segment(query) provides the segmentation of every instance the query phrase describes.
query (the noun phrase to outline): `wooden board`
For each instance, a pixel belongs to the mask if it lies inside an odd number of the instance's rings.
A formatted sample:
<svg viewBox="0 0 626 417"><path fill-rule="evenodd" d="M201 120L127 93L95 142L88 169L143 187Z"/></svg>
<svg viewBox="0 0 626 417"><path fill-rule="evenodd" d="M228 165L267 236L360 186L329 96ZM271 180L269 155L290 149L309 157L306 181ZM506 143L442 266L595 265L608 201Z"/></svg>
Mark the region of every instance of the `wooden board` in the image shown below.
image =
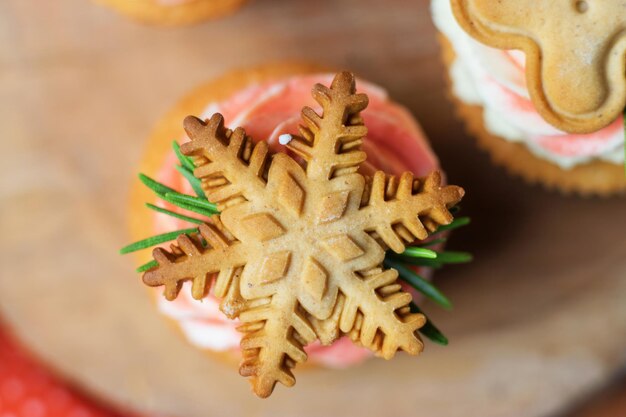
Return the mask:
<svg viewBox="0 0 626 417"><path fill-rule="evenodd" d="M0 155L0 314L33 350L56 369L105 401L142 411L184 416L382 415L475 416L544 416L573 407L610 379L626 362L626 200L586 200L550 193L507 177L501 169L493 167L455 120L444 93L443 72L426 0L323 0L259 0L232 18L188 28L164 29L138 25L83 0L32 2L5 0L0 5L0 134L3 146ZM188 90L225 70L280 59L305 59L354 70L364 77L385 86L420 119L452 180L468 190L464 211L473 217L473 225L453 236L451 248L473 250L477 259L471 266L451 268L438 274L438 283L456 303L454 313L442 313L432 306L425 306L452 340L447 349L430 344L419 359L402 356L388 363L377 359L349 371L316 370L300 373L295 389L278 388L271 400L261 401L251 396L247 382L226 366L218 364L186 345L153 310L133 269L133 259L117 256L117 249L128 241L125 212L130 180L141 155L143 140L161 115Z"/></svg>

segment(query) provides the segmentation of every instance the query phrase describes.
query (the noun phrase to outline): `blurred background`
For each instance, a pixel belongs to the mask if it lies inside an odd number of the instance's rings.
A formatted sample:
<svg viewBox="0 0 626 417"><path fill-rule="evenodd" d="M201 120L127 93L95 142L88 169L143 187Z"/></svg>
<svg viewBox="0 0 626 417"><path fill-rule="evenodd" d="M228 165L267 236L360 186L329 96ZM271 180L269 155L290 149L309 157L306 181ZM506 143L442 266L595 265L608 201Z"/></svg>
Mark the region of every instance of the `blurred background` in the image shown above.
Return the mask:
<svg viewBox="0 0 626 417"><path fill-rule="evenodd" d="M510 177L477 148L456 119L447 95L437 40L426 0L255 0L229 17L188 27L168 28L140 24L87 0L38 1L4 0L0 1L0 292L0 416L167 415L185 417L216 415L344 415L513 416L626 416L626 384L620 376L626 365L626 241L623 198L595 200L559 195ZM279 388L270 401L252 399L246 382L227 366L215 364L185 344L156 314L139 284L132 258L119 256L117 250L129 241L127 222L128 194L148 135L160 117L193 88L228 70L286 60L299 60L349 70L388 89L394 99L409 108L423 126L451 181L467 189L462 212L472 217L472 225L454 235L449 247L474 252L475 262L438 273L437 282L456 304L453 312L432 311L434 319L452 340L447 348L429 345L419 360L401 357L387 364L377 360L344 372L319 370L300 375L295 389Z"/></svg>

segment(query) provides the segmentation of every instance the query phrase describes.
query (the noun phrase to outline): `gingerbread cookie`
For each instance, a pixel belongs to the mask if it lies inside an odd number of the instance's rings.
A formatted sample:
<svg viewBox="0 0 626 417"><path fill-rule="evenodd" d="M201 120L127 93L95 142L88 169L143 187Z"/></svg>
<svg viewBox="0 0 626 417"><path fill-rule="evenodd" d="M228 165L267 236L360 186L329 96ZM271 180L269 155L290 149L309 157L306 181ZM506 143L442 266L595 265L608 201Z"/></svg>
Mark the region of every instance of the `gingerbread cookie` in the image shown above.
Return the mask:
<svg viewBox="0 0 626 417"><path fill-rule="evenodd" d="M588 0L546 0L530 1L508 0L495 1L483 0L451 0L454 13L461 26L470 34L485 44L502 49L520 49L525 52L527 85L534 105L544 118L559 129L574 133L587 133L596 131L608 125L620 116L626 104L626 2L619 0L606 1Z"/></svg>
<svg viewBox="0 0 626 417"><path fill-rule="evenodd" d="M440 174L436 171L423 179L415 179L407 172L398 179L379 171L370 178L356 172L365 159L365 153L359 149L367 130L360 115L369 102L365 94L356 94L354 78L350 73L340 73L329 88L318 84L313 90L314 97L323 109L322 115L307 107L302 110L304 125L300 127L300 135L289 138L288 149L297 156L270 152L266 142L253 143L242 129L226 130L221 115L214 115L207 123L190 116L185 121L185 128L192 141L181 146L181 151L192 158L196 167L194 172L209 200L216 203L220 213L199 226L199 233L182 234L169 251L158 247L153 253L158 265L145 272L144 282L151 286L164 286L166 298L172 299L177 296L183 282L191 280L193 297L200 299L207 295L210 288L223 299L221 309L229 317L237 317L241 322L243 362L239 373L251 377L254 392L263 397L270 395L277 381L292 386L295 381L290 369L307 359L303 347L315 340L330 344L343 334L387 359L400 349L416 355L422 350L422 342L416 332L425 322L424 316L409 307L412 297L397 284L398 270L384 268L382 264L387 249L403 253L407 243L425 238L441 225L450 223L453 219L448 209L461 199L464 190L455 186L442 186Z"/></svg>

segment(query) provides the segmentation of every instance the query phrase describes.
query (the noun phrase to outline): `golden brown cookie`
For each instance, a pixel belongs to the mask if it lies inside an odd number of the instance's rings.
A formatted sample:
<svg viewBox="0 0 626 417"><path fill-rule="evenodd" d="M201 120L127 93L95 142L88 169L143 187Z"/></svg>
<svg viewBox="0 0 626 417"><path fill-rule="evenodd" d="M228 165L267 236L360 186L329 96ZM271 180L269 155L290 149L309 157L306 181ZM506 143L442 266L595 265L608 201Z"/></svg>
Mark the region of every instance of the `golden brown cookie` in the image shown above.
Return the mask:
<svg viewBox="0 0 626 417"><path fill-rule="evenodd" d="M311 93L322 109L321 114L308 107L303 108L300 136L294 136L285 146L301 158L301 163L284 152L272 153L265 141L253 142L240 127L232 131L224 127L222 115L216 114L206 122L191 116L185 118L184 127L191 141L181 145L182 154L192 157L195 167L193 175L198 178L207 197L221 211L199 226L199 233L181 234L169 250L158 248L152 253L157 264L144 274L143 281L150 286L163 286L167 300L175 299L185 281L192 281L192 297L202 299L211 291L222 300L220 308L225 315L241 321L243 363L239 366L241 375L249 377L256 395L268 397L278 381L289 387L296 382L291 369L307 360L304 346L316 340L328 345L343 335L389 360L399 349L415 355L422 351L423 345L416 331L426 322L424 315L410 311L411 295L398 285L398 270L382 267L386 249L402 254L409 242L426 239L429 234L454 220L448 209L457 204L464 194L460 186L442 185L439 171L417 180L408 171L398 178L378 171L370 178L357 172L367 155L359 148L367 132L360 114L368 104L367 95L356 93L355 76L345 72L337 74L330 87L316 84Z"/></svg>
<svg viewBox="0 0 626 417"><path fill-rule="evenodd" d="M483 111L481 106L467 104L458 99L450 92L449 97L454 103L459 117L465 122L468 132L477 138L479 145L489 153L493 161L504 167L513 174L518 175L532 183L540 183L549 188L553 188L565 193L575 193L589 196L593 195L608 196L626 192L626 180L623 166L602 161L594 161L579 165L566 170L544 159L537 157L530 152L525 145L508 141L489 132L484 126ZM440 34L439 39L442 47L444 63L449 67L455 60L454 48L444 36ZM448 77L448 84L451 89L451 81Z"/></svg>
<svg viewBox="0 0 626 417"><path fill-rule="evenodd" d="M595 0L541 0L531 1L509 0L451 0L454 13L461 26L471 35L485 44L502 49L520 49L525 52L527 84L531 98L538 112L550 123L562 130L574 133L591 133L607 126L618 117L626 106L626 3L622 0L605 1Z"/></svg>
<svg viewBox="0 0 626 417"><path fill-rule="evenodd" d="M112 8L123 14L145 23L173 26L191 24L214 18L222 17L235 11L248 0L189 0L176 4L171 0L95 0L96 2L103 4Z"/></svg>

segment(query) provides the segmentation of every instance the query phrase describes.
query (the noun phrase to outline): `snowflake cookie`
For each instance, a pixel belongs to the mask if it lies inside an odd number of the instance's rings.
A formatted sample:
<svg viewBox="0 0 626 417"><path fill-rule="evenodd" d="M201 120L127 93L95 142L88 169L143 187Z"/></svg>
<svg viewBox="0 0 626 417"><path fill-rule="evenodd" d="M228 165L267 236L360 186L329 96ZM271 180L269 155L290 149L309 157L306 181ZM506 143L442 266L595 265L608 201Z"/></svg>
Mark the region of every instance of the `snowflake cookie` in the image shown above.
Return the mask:
<svg viewBox="0 0 626 417"><path fill-rule="evenodd" d="M170 300L176 298L184 281L192 281L193 298L202 299L210 290L221 299L221 310L227 317L240 319L242 362L239 374L250 377L254 392L261 397L269 397L277 381L291 387L295 382L291 369L308 359L303 346L317 340L329 345L343 334L385 358L392 358L398 349L417 355L424 347L416 331L425 324L424 315L410 312L411 295L398 284L398 271L382 267L387 249L402 253L407 243L426 238L439 226L454 220L448 209L462 198L463 190L455 185L442 186L439 171L417 180L408 171L398 178L378 171L373 177L365 177L357 171L367 157L360 147L367 130L359 113L368 105L367 95L356 93L354 75L340 72L329 88L319 84L313 88L313 96L323 109L322 115L307 107L303 109L300 136L292 135L286 146L296 157L281 152L272 154L264 141L254 143L240 127L232 131L225 128L222 116L216 113L207 123L192 116L185 118L184 126L191 140L181 146L181 151L194 160L195 172L208 199L216 204L220 212L199 227L199 234L180 235L169 251L161 248L154 249L153 256L159 265L145 272L143 279L148 286L164 286L164 296Z"/></svg>

